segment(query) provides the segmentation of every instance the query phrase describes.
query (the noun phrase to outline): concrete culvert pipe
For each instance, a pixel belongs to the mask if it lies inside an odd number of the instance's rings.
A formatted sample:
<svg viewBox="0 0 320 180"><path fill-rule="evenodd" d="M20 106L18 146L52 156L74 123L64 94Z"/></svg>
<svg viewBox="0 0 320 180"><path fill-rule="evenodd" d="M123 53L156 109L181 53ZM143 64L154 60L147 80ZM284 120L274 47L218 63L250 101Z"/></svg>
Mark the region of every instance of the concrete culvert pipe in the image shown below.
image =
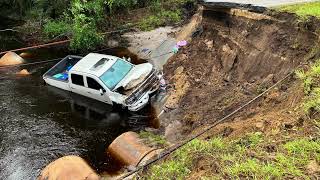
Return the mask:
<svg viewBox="0 0 320 180"><path fill-rule="evenodd" d="M121 163L127 166L133 166L135 167L142 164L153 157L154 156L159 152L159 149L152 148L147 146L143 144L141 139L140 139L138 134L133 132L126 132L117 137L108 147L108 151L113 158L117 160Z"/></svg>
<svg viewBox="0 0 320 180"><path fill-rule="evenodd" d="M43 169L39 177L38 176L38 180L99 180L100 178L92 168L81 158L77 156L66 156L61 158L60 158L53 162L52 162Z"/></svg>
<svg viewBox="0 0 320 180"><path fill-rule="evenodd" d="M3 56L1 57L0 62L0 66L13 65L15 65L20 64L24 62L23 58L20 57L20 56L13 52L9 52L7 53Z"/></svg>

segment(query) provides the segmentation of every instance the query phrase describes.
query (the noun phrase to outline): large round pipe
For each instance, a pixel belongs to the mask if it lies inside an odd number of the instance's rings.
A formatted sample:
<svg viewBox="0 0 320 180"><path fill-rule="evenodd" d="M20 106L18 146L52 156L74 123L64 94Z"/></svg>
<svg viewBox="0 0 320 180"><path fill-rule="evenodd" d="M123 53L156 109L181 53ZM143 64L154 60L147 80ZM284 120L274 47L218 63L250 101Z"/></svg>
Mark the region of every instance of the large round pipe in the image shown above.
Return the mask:
<svg viewBox="0 0 320 180"><path fill-rule="evenodd" d="M91 180L99 180L100 178L92 168L81 158L77 156L66 156L61 158L60 158L46 166L41 172L40 177L39 175L38 180Z"/></svg>
<svg viewBox="0 0 320 180"><path fill-rule="evenodd" d="M24 62L23 58L20 57L20 56L13 52L7 52L5 55L0 58L0 66L13 65L20 64Z"/></svg>
<svg viewBox="0 0 320 180"><path fill-rule="evenodd" d="M151 148L143 144L141 139L140 139L138 134L133 132L126 132L117 137L108 147L108 151L113 158L128 166L137 166L142 163L153 157L156 153L154 148Z"/></svg>

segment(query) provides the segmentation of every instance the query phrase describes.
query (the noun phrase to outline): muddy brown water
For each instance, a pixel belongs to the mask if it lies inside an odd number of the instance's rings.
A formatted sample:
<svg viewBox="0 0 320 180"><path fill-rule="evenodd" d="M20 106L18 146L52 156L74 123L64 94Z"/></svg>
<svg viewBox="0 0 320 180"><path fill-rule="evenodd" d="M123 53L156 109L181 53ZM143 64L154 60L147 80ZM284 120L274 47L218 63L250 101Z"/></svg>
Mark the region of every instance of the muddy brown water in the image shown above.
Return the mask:
<svg viewBox="0 0 320 180"><path fill-rule="evenodd" d="M60 157L67 155L78 155L84 158L89 162L91 166L99 172L115 170L114 164L105 152L108 145L120 134L127 131L138 131L154 124L151 107L146 108L140 112L135 113L129 112L118 107L114 107L71 93L52 87L45 85L41 77L44 73L57 62L17 68L0 69L0 112L1 116L0 127L0 179L35 179L40 172L47 164ZM41 49L27 52L29 55L25 62L33 62L41 60L47 60L52 58L63 57L69 53L66 48L60 47L59 48ZM140 62L137 58L131 54L124 48L118 48L100 52L101 53L130 57L136 62ZM33 74L30 76L16 76L14 73L24 68Z"/></svg>

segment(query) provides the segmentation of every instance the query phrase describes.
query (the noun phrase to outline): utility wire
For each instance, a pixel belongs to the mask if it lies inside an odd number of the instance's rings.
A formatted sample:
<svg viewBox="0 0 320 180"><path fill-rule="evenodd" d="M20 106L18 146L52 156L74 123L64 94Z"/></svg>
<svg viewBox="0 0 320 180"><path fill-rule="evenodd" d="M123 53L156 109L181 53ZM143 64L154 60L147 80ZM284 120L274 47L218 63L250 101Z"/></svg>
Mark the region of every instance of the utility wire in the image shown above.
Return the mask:
<svg viewBox="0 0 320 180"><path fill-rule="evenodd" d="M211 125L207 128L201 132L193 136L192 136L183 142L171 148L167 148L169 149L160 154L154 159L153 159L142 166L139 166L134 170L120 177L119 179L123 179L128 177L134 174L156 162L160 160L169 155L178 149L182 147L191 141L199 137L207 132L219 124L226 120L240 111L261 97L274 88L280 84L292 75L293 75L295 71L293 70L280 80L266 90L247 102L248 103L246 103L229 114L225 116L217 121L216 121ZM294 69L296 69L300 68L303 64L299 65Z"/></svg>
<svg viewBox="0 0 320 180"><path fill-rule="evenodd" d="M60 60L64 58L65 57L62 57L53 59L48 60L40 61L35 62L27 63L12 65L8 65L0 66L0 69L9 68L18 67L31 65L40 64L44 64ZM173 51L171 51L160 55L148 58L147 60L151 60L151 59L167 55L168 54L173 53ZM110 49L113 49L111 48L105 48L103 49L94 51L92 51L96 53ZM79 54L80 56L82 55L86 55L84 54Z"/></svg>

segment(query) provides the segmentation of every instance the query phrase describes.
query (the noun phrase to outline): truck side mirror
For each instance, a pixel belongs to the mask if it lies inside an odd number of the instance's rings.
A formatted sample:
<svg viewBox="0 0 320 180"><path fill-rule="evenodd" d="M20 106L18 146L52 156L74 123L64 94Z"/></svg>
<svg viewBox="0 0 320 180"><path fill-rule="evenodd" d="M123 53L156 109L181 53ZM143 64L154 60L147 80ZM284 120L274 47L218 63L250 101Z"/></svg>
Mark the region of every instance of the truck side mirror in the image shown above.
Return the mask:
<svg viewBox="0 0 320 180"><path fill-rule="evenodd" d="M104 89L100 89L99 92L100 90L101 97L106 91Z"/></svg>

